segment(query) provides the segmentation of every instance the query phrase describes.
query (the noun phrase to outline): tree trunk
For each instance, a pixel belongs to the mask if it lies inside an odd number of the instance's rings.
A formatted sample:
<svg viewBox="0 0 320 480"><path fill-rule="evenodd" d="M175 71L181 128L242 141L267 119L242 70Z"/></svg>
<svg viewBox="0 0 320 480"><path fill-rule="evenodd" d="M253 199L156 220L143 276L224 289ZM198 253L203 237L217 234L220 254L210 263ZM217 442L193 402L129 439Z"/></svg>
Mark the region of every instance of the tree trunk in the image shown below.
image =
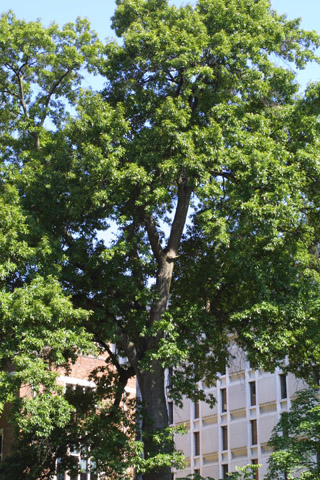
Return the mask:
<svg viewBox="0 0 320 480"><path fill-rule="evenodd" d="M152 327L156 322L160 321L163 314L167 308L174 265L177 256L183 230L186 221L192 188L187 186L187 180L182 170L178 184L178 200L175 214L167 247L163 250L153 217L146 216L145 223L151 247L158 265L158 269L156 277L156 296L151 306L148 327ZM139 367L139 363L133 358L132 351L127 343L128 357L136 371L142 398L144 413L142 428L145 458L160 454L171 454L174 450L174 443L168 439L163 446L153 441L152 434L159 431L163 433L168 426L168 420L167 403L165 393L164 370L158 361L154 360L147 370ZM171 480L171 466L155 468L150 472L143 475L143 480ZM157 347L165 332L159 331L157 335L147 338L144 347L143 357L145 353L156 352Z"/></svg>
<svg viewBox="0 0 320 480"><path fill-rule="evenodd" d="M154 443L151 437L153 433L160 430L162 431L168 427L168 418L166 398L164 388L164 369L160 366L158 362L154 361L152 365L152 371L143 371L138 374L138 379L143 403L144 413L142 428L145 450L145 457L159 453L173 453L173 443L167 442L163 449L159 452L159 445ZM171 467L163 467L152 471L143 475L143 480L171 480Z"/></svg>

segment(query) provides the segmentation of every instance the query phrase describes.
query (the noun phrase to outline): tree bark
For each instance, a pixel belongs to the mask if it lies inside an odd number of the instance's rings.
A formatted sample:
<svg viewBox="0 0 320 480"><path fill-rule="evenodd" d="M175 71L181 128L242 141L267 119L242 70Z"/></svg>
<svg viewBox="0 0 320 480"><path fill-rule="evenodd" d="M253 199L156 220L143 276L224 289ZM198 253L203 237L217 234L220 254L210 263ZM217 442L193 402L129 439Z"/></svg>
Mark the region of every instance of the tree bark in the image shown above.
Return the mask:
<svg viewBox="0 0 320 480"><path fill-rule="evenodd" d="M187 186L187 178L182 170L178 184L178 198L176 210L172 225L167 247L162 249L157 231L153 219L149 217L145 218L145 223L151 247L158 265L156 281L156 289L157 295L151 307L149 321L149 327L153 326L155 322L159 321L167 308L175 259L178 257L178 251L184 226L185 226L192 188ZM153 361L149 369L142 371L136 371L143 403L144 413L142 428L146 456L161 453L172 454L174 449L173 442L168 441L161 450L158 444L154 444L150 436L157 431L164 431L168 426L167 402L165 393L164 370L161 366L159 361ZM171 467L154 468L151 472L143 474L143 480L171 480ZM160 331L156 337L150 336L147 340L147 351L156 351L158 343L165 333Z"/></svg>
<svg viewBox="0 0 320 480"><path fill-rule="evenodd" d="M155 444L150 436L157 431L162 430L168 427L168 417L166 400L164 388L164 369L160 366L158 362L154 361L152 365L152 371L146 371L138 373L138 378L140 390L143 402L144 415L143 420L142 429L145 448L145 457L159 453L159 445ZM171 467L161 467L143 475L143 480L171 480ZM161 453L172 453L174 447L168 443L164 447Z"/></svg>

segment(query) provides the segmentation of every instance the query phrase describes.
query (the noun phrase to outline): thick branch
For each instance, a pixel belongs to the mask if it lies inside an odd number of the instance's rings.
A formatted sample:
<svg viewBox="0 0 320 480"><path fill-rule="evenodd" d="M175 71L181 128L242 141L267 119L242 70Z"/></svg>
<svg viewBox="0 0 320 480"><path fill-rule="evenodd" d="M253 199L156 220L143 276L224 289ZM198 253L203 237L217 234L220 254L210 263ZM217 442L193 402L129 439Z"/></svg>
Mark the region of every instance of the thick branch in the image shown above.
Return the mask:
<svg viewBox="0 0 320 480"><path fill-rule="evenodd" d="M175 97L178 97L180 94L181 90L183 86L184 81L184 77L183 77L182 73L181 73L179 82L177 86L176 92L175 93Z"/></svg>
<svg viewBox="0 0 320 480"><path fill-rule="evenodd" d="M54 83L49 91L44 104L44 109L43 114L41 118L40 126L43 126L44 122L46 118L46 111L50 102L50 101L56 90L62 82L69 74L71 72L71 68L68 68L58 80Z"/></svg>
<svg viewBox="0 0 320 480"><path fill-rule="evenodd" d="M25 115L29 120L29 115L25 101L23 85L23 74L22 76L18 74L17 75L18 81L20 94L20 98L21 104Z"/></svg>
<svg viewBox="0 0 320 480"><path fill-rule="evenodd" d="M210 171L211 175L215 177L220 177L235 181L237 180L232 172L220 171Z"/></svg>
<svg viewBox="0 0 320 480"><path fill-rule="evenodd" d="M192 194L192 188L187 186L187 179L182 171L179 181L178 190L178 197L177 206L174 219L172 225L171 232L168 243L167 250L169 260L171 255L176 257L180 242L184 227L186 223L187 215L190 202L191 192Z"/></svg>
<svg viewBox="0 0 320 480"><path fill-rule="evenodd" d="M138 366L138 359L139 361L137 349L136 347L125 332L122 332L121 337L121 343L125 353L128 358L130 365L134 368L135 372L137 372ZM141 351L139 351L140 356L141 355Z"/></svg>
<svg viewBox="0 0 320 480"><path fill-rule="evenodd" d="M123 368L120 364L117 355L114 353L113 353L109 345L96 337L95 339L100 346L104 348L104 349L108 354L111 359L112 363L115 367L116 368L118 373L120 374L124 369Z"/></svg>
<svg viewBox="0 0 320 480"><path fill-rule="evenodd" d="M160 238L153 218L151 215L147 215L144 219L151 247L154 255L159 265L163 260L164 258L164 252L161 246Z"/></svg>

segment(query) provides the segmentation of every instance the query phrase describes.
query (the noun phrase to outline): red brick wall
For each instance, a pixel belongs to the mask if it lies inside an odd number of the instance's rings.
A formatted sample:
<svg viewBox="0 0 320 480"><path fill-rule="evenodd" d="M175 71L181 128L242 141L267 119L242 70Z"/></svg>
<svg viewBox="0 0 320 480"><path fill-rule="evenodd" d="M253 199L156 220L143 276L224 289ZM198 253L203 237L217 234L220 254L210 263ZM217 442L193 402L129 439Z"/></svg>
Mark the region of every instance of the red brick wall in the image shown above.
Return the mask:
<svg viewBox="0 0 320 480"><path fill-rule="evenodd" d="M57 369L61 376L66 376L81 380L87 380L93 370L99 367L102 367L106 365L104 356L96 358L92 356L79 356L74 365L71 365L71 369L67 376L63 369ZM9 421L10 406L6 405L3 413L0 417L0 429L3 429L3 456L6 456L10 454L10 449L13 439L13 428ZM20 390L19 395L23 397L32 394L31 390L29 386L23 386ZM130 390L136 388L136 381L133 377L128 383Z"/></svg>

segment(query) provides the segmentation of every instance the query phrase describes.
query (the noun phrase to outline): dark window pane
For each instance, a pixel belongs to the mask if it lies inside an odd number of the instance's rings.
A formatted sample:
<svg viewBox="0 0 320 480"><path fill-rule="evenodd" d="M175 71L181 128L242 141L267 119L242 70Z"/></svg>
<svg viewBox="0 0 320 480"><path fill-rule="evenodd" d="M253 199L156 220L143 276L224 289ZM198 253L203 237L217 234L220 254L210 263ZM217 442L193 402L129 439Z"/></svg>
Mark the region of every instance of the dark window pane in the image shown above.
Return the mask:
<svg viewBox="0 0 320 480"><path fill-rule="evenodd" d="M227 392L225 388L224 388L220 390L221 394L221 410L222 412L226 412L227 410Z"/></svg>
<svg viewBox="0 0 320 480"><path fill-rule="evenodd" d="M223 426L221 427L222 435L222 446L223 450L227 450L228 448L228 431L227 426Z"/></svg>
<svg viewBox="0 0 320 480"><path fill-rule="evenodd" d="M168 402L168 416L169 424L173 424L173 402Z"/></svg>
<svg viewBox="0 0 320 480"><path fill-rule="evenodd" d="M256 469L254 473L254 480L259 480L258 471L258 469ZM252 459L251 464L254 465L258 465L258 459Z"/></svg>
<svg viewBox="0 0 320 480"><path fill-rule="evenodd" d="M256 445L257 443L257 420L251 420L251 443L252 445Z"/></svg>
<svg viewBox="0 0 320 480"><path fill-rule="evenodd" d="M194 417L195 419L199 418L199 403L198 401L194 403Z"/></svg>
<svg viewBox="0 0 320 480"><path fill-rule="evenodd" d="M88 463L86 459L81 459L80 468L81 473L80 474L80 480L88 480Z"/></svg>
<svg viewBox="0 0 320 480"><path fill-rule="evenodd" d="M281 399L283 399L287 398L287 378L286 374L281 374L279 375L280 379L280 385L281 395Z"/></svg>
<svg viewBox="0 0 320 480"><path fill-rule="evenodd" d="M98 474L96 472L96 463L92 458L90 461L90 480L98 480Z"/></svg>
<svg viewBox="0 0 320 480"><path fill-rule="evenodd" d="M256 404L256 382L254 381L249 383L250 387L250 402L251 406L255 406Z"/></svg>
<svg viewBox="0 0 320 480"><path fill-rule="evenodd" d="M228 466L229 465L226 464L222 465L222 475L223 477L221 478L225 479L227 478L228 470Z"/></svg>
<svg viewBox="0 0 320 480"><path fill-rule="evenodd" d="M194 455L196 456L200 455L200 436L199 432L194 432Z"/></svg>
<svg viewBox="0 0 320 480"><path fill-rule="evenodd" d="M61 460L59 459L58 458L57 465L57 469L58 471L57 476L57 480L65 480L65 472L60 471L63 469L63 468L61 464Z"/></svg>

